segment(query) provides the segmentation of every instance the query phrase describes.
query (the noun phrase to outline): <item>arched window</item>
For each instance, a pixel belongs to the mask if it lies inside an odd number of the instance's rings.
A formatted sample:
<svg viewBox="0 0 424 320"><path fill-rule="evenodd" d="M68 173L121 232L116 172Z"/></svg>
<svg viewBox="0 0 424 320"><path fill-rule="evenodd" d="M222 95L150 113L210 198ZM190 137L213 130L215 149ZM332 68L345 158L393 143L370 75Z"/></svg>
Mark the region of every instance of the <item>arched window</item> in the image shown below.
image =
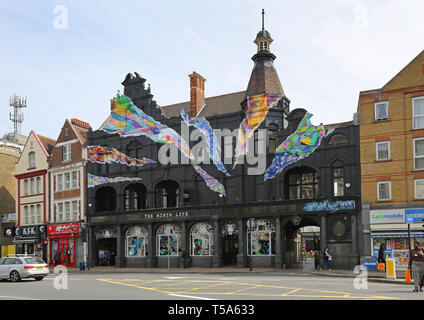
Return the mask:
<svg viewBox="0 0 424 320"><path fill-rule="evenodd" d="M95 197L95 201L96 211L99 212L111 211L115 211L116 207L116 193L113 187L100 187L96 192Z"/></svg>
<svg viewBox="0 0 424 320"><path fill-rule="evenodd" d="M179 227L173 224L167 224L161 226L157 231L156 235L157 241L157 249L156 251L158 256L168 256L166 255L174 256L178 256L179 245L181 242L181 231Z"/></svg>
<svg viewBox="0 0 424 320"><path fill-rule="evenodd" d="M344 134L338 133L333 135L332 135L329 140L328 145L331 146L341 145L349 143L347 138Z"/></svg>
<svg viewBox="0 0 424 320"><path fill-rule="evenodd" d="M271 255L275 254L275 227L273 223L268 220L255 220L251 222L252 228L250 231L250 225L248 222L247 235L248 244L247 249L248 255L252 254L253 255Z"/></svg>
<svg viewBox="0 0 424 320"><path fill-rule="evenodd" d="M33 194L35 194L35 182L34 178L31 178L30 181L30 192L31 196Z"/></svg>
<svg viewBox="0 0 424 320"><path fill-rule="evenodd" d="M145 209L146 207L146 188L144 185L140 184L131 184L125 188L124 195L124 209L127 210L132 210Z"/></svg>
<svg viewBox="0 0 424 320"><path fill-rule="evenodd" d="M194 225L191 229L190 235L191 241L191 255L196 256L210 256L215 254L215 249L213 228L210 224L206 223L199 223Z"/></svg>
<svg viewBox="0 0 424 320"><path fill-rule="evenodd" d="M28 179L25 179L24 182L24 195L28 195L29 194L29 190Z"/></svg>
<svg viewBox="0 0 424 320"><path fill-rule="evenodd" d="M303 199L311 199L316 197L318 192L318 176L315 170L311 168L303 167L295 168L289 171L287 174L288 179L286 179L288 182L288 197L290 200Z"/></svg>
<svg viewBox="0 0 424 320"><path fill-rule="evenodd" d="M333 191L333 195L336 196L344 196L345 194L345 174L344 163L340 161L337 161L333 163L332 171Z"/></svg>
<svg viewBox="0 0 424 320"><path fill-rule="evenodd" d="M25 225L28 225L29 223L29 208L30 207L26 206L24 208L25 214L25 218L24 216L25 220Z"/></svg>
<svg viewBox="0 0 424 320"><path fill-rule="evenodd" d="M41 182L41 178L39 177L37 177L36 180L37 190L37 194L41 194L42 192Z"/></svg>
<svg viewBox="0 0 424 320"><path fill-rule="evenodd" d="M276 135L278 128L278 127L275 123L271 123L273 124L270 124L268 130L269 130L268 135L268 152L272 154L275 154L276 147Z"/></svg>
<svg viewBox="0 0 424 320"><path fill-rule="evenodd" d="M156 198L156 204L157 208L164 208L177 207L181 204L179 203L180 193L179 184L171 180L166 180L168 181L163 181L159 183L156 187L156 192L155 190Z"/></svg>
<svg viewBox="0 0 424 320"><path fill-rule="evenodd" d="M36 207L37 215L37 223L40 224L42 223L41 205L39 203Z"/></svg>
<svg viewBox="0 0 424 320"><path fill-rule="evenodd" d="M35 168L35 152L29 152L28 156L29 162L29 168Z"/></svg>
<svg viewBox="0 0 424 320"><path fill-rule="evenodd" d="M147 229L141 226L135 226L128 229L126 233L126 257L140 257L148 255L148 233Z"/></svg>

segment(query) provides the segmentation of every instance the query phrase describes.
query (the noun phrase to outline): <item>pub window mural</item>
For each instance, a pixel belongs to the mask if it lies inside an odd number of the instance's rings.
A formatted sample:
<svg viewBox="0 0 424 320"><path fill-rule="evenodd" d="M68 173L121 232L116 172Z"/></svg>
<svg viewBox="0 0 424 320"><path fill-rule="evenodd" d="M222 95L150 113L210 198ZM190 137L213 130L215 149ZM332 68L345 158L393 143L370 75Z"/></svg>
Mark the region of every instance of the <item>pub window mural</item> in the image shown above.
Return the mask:
<svg viewBox="0 0 424 320"><path fill-rule="evenodd" d="M213 228L210 224L206 223L198 223L193 226L191 230L190 236L191 240L191 255L196 256L210 256L215 254L214 239Z"/></svg>
<svg viewBox="0 0 424 320"><path fill-rule="evenodd" d="M268 220L254 220L252 223L252 227L251 231L248 223L247 233L248 245L247 247L248 255L259 256L271 255L275 254L275 227L273 223Z"/></svg>
<svg viewBox="0 0 424 320"><path fill-rule="evenodd" d="M167 224L162 226L158 229L156 234L157 244L157 250L158 256L178 256L179 245L181 242L181 231L179 227L173 224Z"/></svg>
<svg viewBox="0 0 424 320"><path fill-rule="evenodd" d="M135 226L128 229L126 233L126 257L142 257L148 255L147 248L148 250L148 233L147 229L141 226Z"/></svg>

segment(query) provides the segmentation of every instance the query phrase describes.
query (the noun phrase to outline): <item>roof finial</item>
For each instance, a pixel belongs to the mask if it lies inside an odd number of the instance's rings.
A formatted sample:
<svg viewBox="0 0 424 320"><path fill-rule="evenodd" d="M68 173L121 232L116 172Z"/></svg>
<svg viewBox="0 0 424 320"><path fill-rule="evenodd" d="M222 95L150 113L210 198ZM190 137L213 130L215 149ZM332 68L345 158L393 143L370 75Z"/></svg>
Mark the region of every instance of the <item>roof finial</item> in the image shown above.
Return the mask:
<svg viewBox="0 0 424 320"><path fill-rule="evenodd" d="M265 13L264 9L262 9L262 32L264 29L264 17Z"/></svg>

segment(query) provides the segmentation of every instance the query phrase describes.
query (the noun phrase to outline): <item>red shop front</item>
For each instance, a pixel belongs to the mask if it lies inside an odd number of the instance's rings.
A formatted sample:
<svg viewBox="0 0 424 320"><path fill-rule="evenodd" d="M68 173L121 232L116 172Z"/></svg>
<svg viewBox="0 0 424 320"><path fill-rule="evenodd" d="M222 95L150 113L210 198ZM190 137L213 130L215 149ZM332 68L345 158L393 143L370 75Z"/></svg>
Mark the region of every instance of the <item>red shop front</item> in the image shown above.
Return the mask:
<svg viewBox="0 0 424 320"><path fill-rule="evenodd" d="M49 238L50 244L49 264L52 266L61 265L68 267L75 267L77 238L81 236L79 223L69 223L71 224L48 225L47 228L47 234Z"/></svg>

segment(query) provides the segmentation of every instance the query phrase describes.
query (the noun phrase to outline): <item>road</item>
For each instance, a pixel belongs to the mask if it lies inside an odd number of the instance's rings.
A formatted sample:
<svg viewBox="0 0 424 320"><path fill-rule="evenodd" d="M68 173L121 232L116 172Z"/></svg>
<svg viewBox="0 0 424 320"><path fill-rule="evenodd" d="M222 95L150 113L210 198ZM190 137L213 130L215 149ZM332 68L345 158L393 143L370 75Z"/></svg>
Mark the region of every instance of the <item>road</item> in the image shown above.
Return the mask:
<svg viewBox="0 0 424 320"><path fill-rule="evenodd" d="M17 283L13 283L8 281L0 282L0 300L156 300L301 300L407 300L424 299L424 293L412 293L413 286L408 285L368 282L368 289L355 289L353 278L288 274L180 274L134 273L81 272L71 273L65 277L62 273L60 280L52 274L41 281L35 281L31 279L25 279ZM63 289L54 289L59 285Z"/></svg>

